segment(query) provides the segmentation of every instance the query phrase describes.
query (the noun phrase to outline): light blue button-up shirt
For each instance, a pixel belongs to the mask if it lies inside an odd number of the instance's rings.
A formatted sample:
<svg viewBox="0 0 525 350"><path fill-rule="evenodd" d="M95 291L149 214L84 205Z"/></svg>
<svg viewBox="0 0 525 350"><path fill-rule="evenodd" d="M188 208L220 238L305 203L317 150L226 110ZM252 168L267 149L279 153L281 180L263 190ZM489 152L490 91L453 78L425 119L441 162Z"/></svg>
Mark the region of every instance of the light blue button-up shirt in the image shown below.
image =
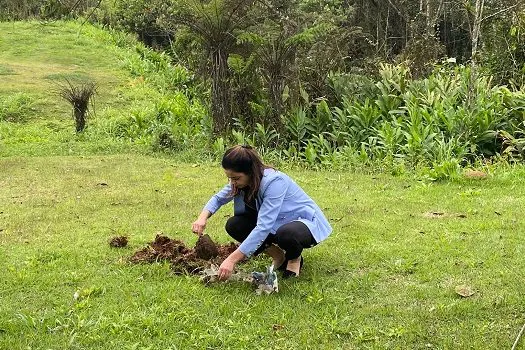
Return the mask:
<svg viewBox="0 0 525 350"><path fill-rule="evenodd" d="M319 207L288 175L273 169L265 169L256 198L256 204L258 213L256 226L240 246L240 251L247 256L251 256L270 234L274 234L280 226L293 221L301 221L307 226L318 244L329 236L332 230L331 226ZM234 199L234 214L239 215L245 212L244 194L241 190L238 195L231 197L231 184L227 185L210 199L204 208L213 214L223 205Z"/></svg>

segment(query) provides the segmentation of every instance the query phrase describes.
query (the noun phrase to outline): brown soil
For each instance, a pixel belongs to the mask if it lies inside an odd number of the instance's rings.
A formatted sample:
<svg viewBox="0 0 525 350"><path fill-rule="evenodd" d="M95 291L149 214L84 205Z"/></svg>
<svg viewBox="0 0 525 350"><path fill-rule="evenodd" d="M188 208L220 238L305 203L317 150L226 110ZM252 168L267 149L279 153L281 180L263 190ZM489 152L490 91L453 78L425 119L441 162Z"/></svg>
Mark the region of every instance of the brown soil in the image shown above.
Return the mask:
<svg viewBox="0 0 525 350"><path fill-rule="evenodd" d="M470 169L466 171L465 170L464 176L470 179L483 179L487 178L487 174L484 172Z"/></svg>
<svg viewBox="0 0 525 350"><path fill-rule="evenodd" d="M128 243L128 237L124 236L117 236L110 239L109 244L112 247L118 248L122 247L126 247Z"/></svg>
<svg viewBox="0 0 525 350"><path fill-rule="evenodd" d="M213 264L219 264L230 254L239 246L233 242L226 245L218 245L214 243L208 235L202 235L198 240L194 249L186 247L182 241L170 239L170 238L161 234L157 234L155 240L142 249L134 253L134 255L129 260L134 263L149 263L161 261L170 261L173 272L177 274L183 274L185 273L196 274Z"/></svg>
<svg viewBox="0 0 525 350"><path fill-rule="evenodd" d="M194 249L197 257L198 258L206 260L209 260L218 256L219 252L216 245L207 234L205 234L200 236L198 240Z"/></svg>

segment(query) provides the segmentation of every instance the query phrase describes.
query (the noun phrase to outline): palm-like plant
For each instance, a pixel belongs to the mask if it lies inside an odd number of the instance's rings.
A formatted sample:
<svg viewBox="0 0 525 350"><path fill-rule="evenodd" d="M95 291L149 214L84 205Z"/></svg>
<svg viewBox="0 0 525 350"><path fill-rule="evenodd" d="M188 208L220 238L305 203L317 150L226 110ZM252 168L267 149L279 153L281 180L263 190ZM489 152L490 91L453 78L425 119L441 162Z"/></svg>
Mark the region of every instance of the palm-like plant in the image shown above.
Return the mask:
<svg viewBox="0 0 525 350"><path fill-rule="evenodd" d="M246 24L248 11L254 0L212 0L208 1L198 0L177 0L166 16L160 19L164 27L174 32L182 25L188 28L201 42L207 52L210 73L212 82L211 87L212 96L211 101L211 108L214 134L224 134L228 131L231 124L232 112L232 104L229 84L228 57L236 43L235 31L243 28Z"/></svg>
<svg viewBox="0 0 525 350"><path fill-rule="evenodd" d="M73 108L73 116L75 123L76 132L78 133L83 131L87 125L87 114L90 102L93 98L96 92L96 84L93 82L85 82L76 84L69 79L65 79L65 83L60 86L59 95L64 99L70 103Z"/></svg>

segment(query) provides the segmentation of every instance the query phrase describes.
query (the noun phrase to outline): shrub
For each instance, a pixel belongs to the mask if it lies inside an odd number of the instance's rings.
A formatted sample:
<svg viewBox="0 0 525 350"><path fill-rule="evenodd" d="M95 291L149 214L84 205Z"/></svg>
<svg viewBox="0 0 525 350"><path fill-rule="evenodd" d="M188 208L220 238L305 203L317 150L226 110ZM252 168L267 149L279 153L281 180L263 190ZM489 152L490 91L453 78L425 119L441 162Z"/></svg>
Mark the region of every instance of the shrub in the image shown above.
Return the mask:
<svg viewBox="0 0 525 350"><path fill-rule="evenodd" d="M96 84L92 82L73 83L70 79L65 79L65 83L60 88L59 95L71 104L73 108L72 112L75 123L75 129L77 133L83 131L86 127L89 105L93 98L96 92Z"/></svg>

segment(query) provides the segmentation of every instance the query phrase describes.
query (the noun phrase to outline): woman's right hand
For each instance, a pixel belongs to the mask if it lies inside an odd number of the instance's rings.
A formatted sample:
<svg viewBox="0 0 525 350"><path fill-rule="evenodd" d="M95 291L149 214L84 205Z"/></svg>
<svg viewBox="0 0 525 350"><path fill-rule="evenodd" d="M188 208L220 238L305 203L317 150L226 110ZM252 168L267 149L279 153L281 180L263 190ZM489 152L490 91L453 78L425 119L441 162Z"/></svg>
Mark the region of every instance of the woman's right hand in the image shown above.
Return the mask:
<svg viewBox="0 0 525 350"><path fill-rule="evenodd" d="M192 231L197 234L200 235L202 235L206 226L206 220L201 218L198 218L192 225Z"/></svg>

